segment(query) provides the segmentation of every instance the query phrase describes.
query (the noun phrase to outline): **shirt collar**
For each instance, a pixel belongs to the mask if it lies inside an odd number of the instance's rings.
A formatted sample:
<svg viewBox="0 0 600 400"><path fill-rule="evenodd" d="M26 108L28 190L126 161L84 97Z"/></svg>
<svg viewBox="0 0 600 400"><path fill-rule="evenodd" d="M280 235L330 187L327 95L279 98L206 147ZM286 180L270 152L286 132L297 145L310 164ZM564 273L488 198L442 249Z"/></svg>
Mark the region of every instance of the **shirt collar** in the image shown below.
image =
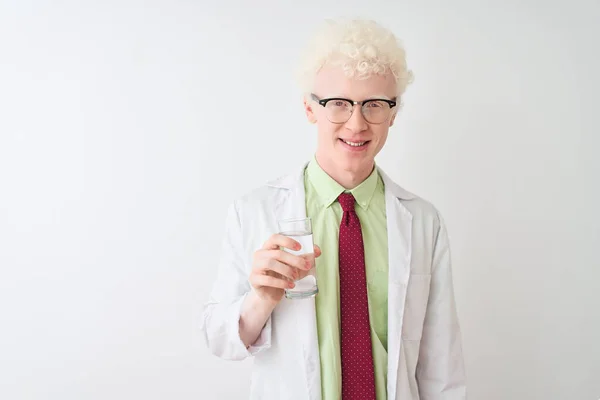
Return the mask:
<svg viewBox="0 0 600 400"><path fill-rule="evenodd" d="M379 176L377 168L374 168L369 177L360 184L351 190L347 190L327 174L320 166L314 156L307 166L306 172L308 180L314 187L322 206L326 208L335 202L340 194L344 192L351 192L359 206L366 210L369 206L371 200L375 192Z"/></svg>

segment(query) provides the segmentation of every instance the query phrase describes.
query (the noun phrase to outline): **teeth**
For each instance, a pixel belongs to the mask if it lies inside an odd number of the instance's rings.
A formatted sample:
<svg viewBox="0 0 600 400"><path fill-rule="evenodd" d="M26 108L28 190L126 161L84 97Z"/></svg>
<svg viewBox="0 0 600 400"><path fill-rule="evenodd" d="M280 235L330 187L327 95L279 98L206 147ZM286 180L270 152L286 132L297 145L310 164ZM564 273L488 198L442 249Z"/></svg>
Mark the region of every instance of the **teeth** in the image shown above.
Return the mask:
<svg viewBox="0 0 600 400"><path fill-rule="evenodd" d="M359 147L365 144L367 142L350 142L342 139L343 142L351 146L355 147Z"/></svg>

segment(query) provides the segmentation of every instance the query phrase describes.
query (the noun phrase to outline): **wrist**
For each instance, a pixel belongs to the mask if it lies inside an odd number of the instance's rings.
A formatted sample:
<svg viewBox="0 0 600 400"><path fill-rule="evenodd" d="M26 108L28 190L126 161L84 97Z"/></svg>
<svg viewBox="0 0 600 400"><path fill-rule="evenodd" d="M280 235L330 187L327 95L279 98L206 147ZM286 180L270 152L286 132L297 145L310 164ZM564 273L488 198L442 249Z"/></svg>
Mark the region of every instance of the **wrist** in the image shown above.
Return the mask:
<svg viewBox="0 0 600 400"><path fill-rule="evenodd" d="M240 338L247 348L258 339L271 314L277 303L262 298L253 290L251 290L244 301L240 314L239 325Z"/></svg>
<svg viewBox="0 0 600 400"><path fill-rule="evenodd" d="M262 295L256 290L253 287L248 296L248 308L253 310L262 314L270 314L277 305L279 301L271 299L270 297Z"/></svg>

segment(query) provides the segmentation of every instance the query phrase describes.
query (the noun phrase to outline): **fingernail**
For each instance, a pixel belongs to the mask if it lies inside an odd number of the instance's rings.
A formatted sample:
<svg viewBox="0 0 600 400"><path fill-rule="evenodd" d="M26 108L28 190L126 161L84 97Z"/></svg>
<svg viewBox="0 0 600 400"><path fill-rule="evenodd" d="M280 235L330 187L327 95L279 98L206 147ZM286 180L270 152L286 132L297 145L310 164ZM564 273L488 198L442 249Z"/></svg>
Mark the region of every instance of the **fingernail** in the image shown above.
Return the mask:
<svg viewBox="0 0 600 400"><path fill-rule="evenodd" d="M288 285L289 288L292 288L296 285L292 282L290 282Z"/></svg>

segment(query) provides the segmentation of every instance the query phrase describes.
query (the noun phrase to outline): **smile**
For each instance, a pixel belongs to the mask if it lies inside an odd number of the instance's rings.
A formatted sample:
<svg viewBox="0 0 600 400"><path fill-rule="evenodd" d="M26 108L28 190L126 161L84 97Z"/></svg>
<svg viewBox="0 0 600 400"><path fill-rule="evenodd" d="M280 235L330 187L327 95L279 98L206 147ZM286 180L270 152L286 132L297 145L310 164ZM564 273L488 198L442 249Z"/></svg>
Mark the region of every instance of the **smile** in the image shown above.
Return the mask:
<svg viewBox="0 0 600 400"><path fill-rule="evenodd" d="M359 147L363 146L369 142L370 141L356 142L348 141L340 138L340 140L346 144L351 146L354 147Z"/></svg>

